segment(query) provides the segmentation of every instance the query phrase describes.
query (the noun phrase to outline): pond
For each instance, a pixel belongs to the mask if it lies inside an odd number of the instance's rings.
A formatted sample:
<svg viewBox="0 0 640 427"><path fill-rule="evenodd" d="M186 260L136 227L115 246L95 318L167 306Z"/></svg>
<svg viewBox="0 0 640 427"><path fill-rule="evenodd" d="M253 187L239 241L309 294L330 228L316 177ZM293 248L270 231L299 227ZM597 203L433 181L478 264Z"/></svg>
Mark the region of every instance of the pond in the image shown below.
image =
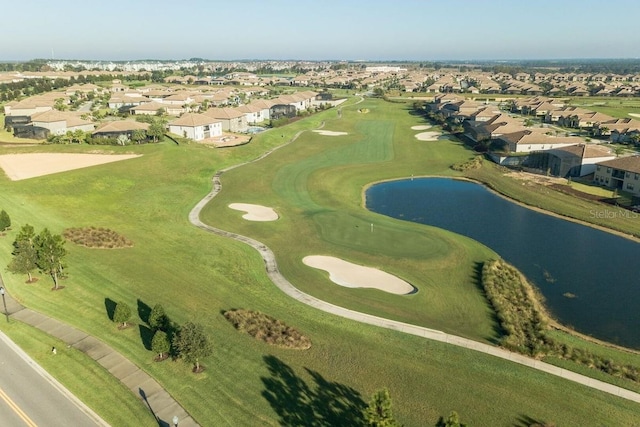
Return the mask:
<svg viewBox="0 0 640 427"><path fill-rule="evenodd" d="M544 294L546 307L559 321L585 334L620 345L640 349L640 281L638 276L640 261L640 244L622 237L528 209L494 194L483 186L472 182L442 178L421 178L381 183L371 186L366 193L366 205L369 210L395 218L431 225L467 236L490 247L504 259L519 269ZM609 215L604 206L595 215Z"/></svg>

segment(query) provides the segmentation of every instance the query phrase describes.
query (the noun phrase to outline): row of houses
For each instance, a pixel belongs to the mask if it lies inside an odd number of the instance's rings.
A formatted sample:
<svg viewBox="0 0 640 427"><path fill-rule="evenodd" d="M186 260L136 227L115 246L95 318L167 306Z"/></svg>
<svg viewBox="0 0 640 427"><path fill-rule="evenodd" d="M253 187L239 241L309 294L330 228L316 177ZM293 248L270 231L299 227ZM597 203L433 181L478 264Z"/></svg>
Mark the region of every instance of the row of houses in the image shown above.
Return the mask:
<svg viewBox="0 0 640 427"><path fill-rule="evenodd" d="M187 91L170 91L157 88L145 88L135 92L136 96L127 96L124 102L138 104L129 107L131 115L155 115L160 111L171 116L180 116L169 124L169 131L178 135L200 140L221 135L223 131L240 133L247 132L249 125L259 124L271 119L278 119L284 116L291 117L316 105L316 91L302 91L272 99L253 99L250 103L231 108L225 107L203 108L194 94ZM18 102L6 103L5 108L5 127L11 127L16 135L20 137L43 139L50 135L61 135L78 130L92 133L96 136L110 137L116 134L126 133L130 137L132 132L137 129L134 125L116 126L110 121L107 133L88 118L90 112L59 111L53 107L62 100L67 104L70 94L75 94L79 90L102 92L102 88L83 85L70 91L48 93ZM124 92L120 90L120 85L116 83L109 89L115 93Z"/></svg>
<svg viewBox="0 0 640 427"><path fill-rule="evenodd" d="M590 111L568 110L566 105L558 100L537 98L522 99L514 102L516 110L526 116L517 117L505 113L495 106L480 103L450 94L442 94L436 96L433 102L425 107L433 114L441 114L444 119L462 124L465 137L477 143L483 143L494 149L488 154L495 162L508 166L522 166L543 171L555 176L566 177L593 177L593 182L606 187L625 191L635 195L640 195L640 156L616 157L607 146L594 143L590 144L578 136L563 134L546 126L536 127L528 125L526 115L535 115L551 123L562 123L562 118L571 116L575 126L598 129L603 132L607 130L613 138L620 139L631 127L637 133L639 122L632 119L616 119Z"/></svg>

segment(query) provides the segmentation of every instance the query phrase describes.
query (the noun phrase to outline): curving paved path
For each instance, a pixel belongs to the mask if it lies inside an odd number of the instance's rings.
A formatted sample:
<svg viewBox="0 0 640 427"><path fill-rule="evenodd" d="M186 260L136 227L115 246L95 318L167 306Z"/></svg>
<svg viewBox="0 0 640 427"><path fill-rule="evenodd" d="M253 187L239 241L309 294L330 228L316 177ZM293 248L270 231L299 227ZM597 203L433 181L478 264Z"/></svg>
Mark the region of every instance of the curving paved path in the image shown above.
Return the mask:
<svg viewBox="0 0 640 427"><path fill-rule="evenodd" d="M640 394L617 386L613 385L531 358L490 345L440 331L388 319L359 312L331 304L300 291L294 286L279 272L274 253L264 244L254 239L207 225L200 220L200 214L205 205L219 193L222 187L220 177L224 172L264 158L276 150L295 141L305 131L300 131L287 143L268 151L254 160L240 164L218 171L212 178L213 189L189 212L189 221L197 227L220 236L231 238L247 244L257 250L264 260L267 274L271 281L287 295L303 303L320 310L359 322L394 330L488 354L523 365L602 391L636 402L640 403Z"/></svg>

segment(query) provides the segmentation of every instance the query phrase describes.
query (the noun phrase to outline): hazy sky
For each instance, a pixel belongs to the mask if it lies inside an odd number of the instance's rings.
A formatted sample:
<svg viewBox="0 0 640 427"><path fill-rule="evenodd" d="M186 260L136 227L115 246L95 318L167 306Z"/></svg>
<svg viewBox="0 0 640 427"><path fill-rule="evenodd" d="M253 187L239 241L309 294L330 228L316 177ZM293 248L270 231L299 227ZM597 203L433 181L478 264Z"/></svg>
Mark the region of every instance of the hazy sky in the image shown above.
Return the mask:
<svg viewBox="0 0 640 427"><path fill-rule="evenodd" d="M471 59L640 58L640 0L306 0L16 0L11 0L2 5L2 22L0 26L0 60L23 60L52 57L52 50L56 59L103 59L108 60L151 59L185 59L196 57L211 59L293 59L436 60Z"/></svg>

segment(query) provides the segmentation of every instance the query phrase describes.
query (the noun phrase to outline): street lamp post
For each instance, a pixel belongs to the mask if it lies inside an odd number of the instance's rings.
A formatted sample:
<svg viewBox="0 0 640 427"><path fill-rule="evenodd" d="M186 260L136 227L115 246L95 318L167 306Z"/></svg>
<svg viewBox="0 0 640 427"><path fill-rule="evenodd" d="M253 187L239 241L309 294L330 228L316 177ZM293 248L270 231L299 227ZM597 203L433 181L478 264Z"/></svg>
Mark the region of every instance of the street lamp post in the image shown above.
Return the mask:
<svg viewBox="0 0 640 427"><path fill-rule="evenodd" d="M5 293L5 288L1 286L0 287L0 294L2 297L4 309L4 311L6 318L7 322L9 322L9 316L6 304Z"/></svg>
<svg viewBox="0 0 640 427"><path fill-rule="evenodd" d="M178 422L179 420L177 415L175 416L174 416L172 420L173 424L174 427L178 427Z"/></svg>

